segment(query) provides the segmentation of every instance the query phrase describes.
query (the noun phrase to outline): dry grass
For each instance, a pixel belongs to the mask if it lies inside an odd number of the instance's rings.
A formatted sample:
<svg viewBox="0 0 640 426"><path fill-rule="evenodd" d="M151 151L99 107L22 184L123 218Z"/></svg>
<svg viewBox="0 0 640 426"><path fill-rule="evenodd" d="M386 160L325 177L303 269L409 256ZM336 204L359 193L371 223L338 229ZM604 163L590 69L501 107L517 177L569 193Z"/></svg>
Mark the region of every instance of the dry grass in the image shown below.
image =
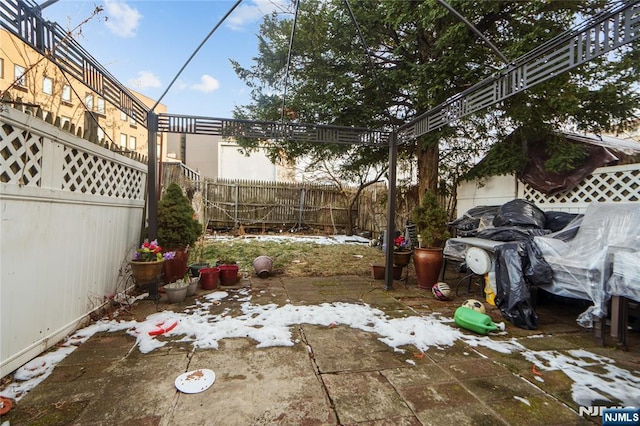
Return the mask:
<svg viewBox="0 0 640 426"><path fill-rule="evenodd" d="M296 277L305 276L358 275L371 275L370 263L384 263L384 256L378 248L355 244L320 244L313 242L270 241L260 241L253 239L236 238L231 240L206 241L203 259L212 264L221 259L235 260L243 272L253 273L253 260L257 257L263 255L270 256L274 261L273 270L274 274Z"/></svg>

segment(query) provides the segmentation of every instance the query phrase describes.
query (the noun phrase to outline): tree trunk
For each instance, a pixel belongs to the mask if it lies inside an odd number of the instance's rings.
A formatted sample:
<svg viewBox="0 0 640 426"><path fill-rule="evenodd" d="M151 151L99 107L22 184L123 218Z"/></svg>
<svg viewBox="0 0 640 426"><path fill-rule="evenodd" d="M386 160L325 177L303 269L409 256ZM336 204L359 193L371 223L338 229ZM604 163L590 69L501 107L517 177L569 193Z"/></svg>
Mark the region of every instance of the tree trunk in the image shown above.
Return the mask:
<svg viewBox="0 0 640 426"><path fill-rule="evenodd" d="M361 185L356 192L352 198L347 200L347 221L346 236L352 236L354 229L354 224L353 209L358 200L361 193L365 186Z"/></svg>
<svg viewBox="0 0 640 426"><path fill-rule="evenodd" d="M434 138L428 138L428 136L423 136L418 142L417 158L418 178L418 203L421 203L423 195L427 190L432 190L437 193L438 181L438 173L439 151L438 139Z"/></svg>
<svg viewBox="0 0 640 426"><path fill-rule="evenodd" d="M353 235L353 221L354 223L352 208L353 202L349 203L347 211L347 227L345 233L348 237Z"/></svg>

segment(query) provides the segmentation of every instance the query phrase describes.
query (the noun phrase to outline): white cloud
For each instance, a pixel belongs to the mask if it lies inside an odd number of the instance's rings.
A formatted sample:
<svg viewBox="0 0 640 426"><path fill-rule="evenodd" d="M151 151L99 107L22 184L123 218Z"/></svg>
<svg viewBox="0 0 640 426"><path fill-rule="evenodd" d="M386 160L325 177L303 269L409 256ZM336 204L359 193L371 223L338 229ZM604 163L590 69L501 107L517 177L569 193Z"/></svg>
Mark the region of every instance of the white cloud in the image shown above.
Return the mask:
<svg viewBox="0 0 640 426"><path fill-rule="evenodd" d="M127 3L115 0L105 0L105 8L107 19L104 24L110 29L112 33L120 37L127 38L131 38L136 35L136 31L143 16L139 13L137 9L131 8Z"/></svg>
<svg viewBox="0 0 640 426"><path fill-rule="evenodd" d="M284 11L289 10L290 1L284 0L253 0L248 3L240 4L226 20L226 22L232 30L241 30L245 25L250 24L259 20L264 16L270 14L275 10L280 11Z"/></svg>
<svg viewBox="0 0 640 426"><path fill-rule="evenodd" d="M136 78L131 79L128 81L128 85L139 89L154 88L161 87L161 82L159 78L150 71L139 71Z"/></svg>
<svg viewBox="0 0 640 426"><path fill-rule="evenodd" d="M217 90L220 86L219 81L209 75L205 74L201 76L200 83L192 85L190 88L194 90L200 91L204 93L208 93Z"/></svg>
<svg viewBox="0 0 640 426"><path fill-rule="evenodd" d="M183 80L179 78L178 78L174 84L174 86L173 87L178 90L183 90L188 88L188 84Z"/></svg>

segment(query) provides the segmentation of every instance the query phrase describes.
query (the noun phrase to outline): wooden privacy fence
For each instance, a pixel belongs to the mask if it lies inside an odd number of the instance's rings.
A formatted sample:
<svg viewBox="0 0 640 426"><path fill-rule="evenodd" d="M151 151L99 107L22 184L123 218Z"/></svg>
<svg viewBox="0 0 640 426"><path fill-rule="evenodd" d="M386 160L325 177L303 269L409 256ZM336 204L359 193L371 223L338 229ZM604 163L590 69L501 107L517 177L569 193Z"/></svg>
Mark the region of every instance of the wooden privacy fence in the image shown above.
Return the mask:
<svg viewBox="0 0 640 426"><path fill-rule="evenodd" d="M205 219L209 226L213 228L242 226L246 228L274 228L300 229L306 227L323 227L329 230L344 229L347 224L347 210L345 199L336 188L329 185L315 185L311 184L218 179L204 181ZM357 217L358 208L354 208L353 213Z"/></svg>
<svg viewBox="0 0 640 426"><path fill-rule="evenodd" d="M199 215L209 228L233 228L242 226L246 229L276 229L297 230L307 227L319 229L327 233L343 232L347 226L347 200L336 187L328 184L315 184L295 182L279 182L221 179L201 179L198 174L180 163L163 163L162 181L164 189L172 182L177 182L185 191L190 198L198 199L198 207L201 203L203 208L195 208ZM386 228L388 188L386 184L381 182L364 189L352 209L354 232L372 231L375 238ZM415 187L397 191L398 199L396 203L396 229L403 229L415 203ZM348 186L351 196L358 188Z"/></svg>

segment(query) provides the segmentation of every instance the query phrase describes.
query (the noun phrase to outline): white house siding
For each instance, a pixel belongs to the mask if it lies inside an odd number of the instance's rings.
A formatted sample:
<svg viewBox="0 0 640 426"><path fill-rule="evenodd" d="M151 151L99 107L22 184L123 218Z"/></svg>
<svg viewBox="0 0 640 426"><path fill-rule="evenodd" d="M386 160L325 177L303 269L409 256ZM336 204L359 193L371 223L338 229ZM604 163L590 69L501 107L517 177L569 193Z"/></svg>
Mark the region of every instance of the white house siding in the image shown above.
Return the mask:
<svg viewBox="0 0 640 426"><path fill-rule="evenodd" d="M457 216L461 217L465 212L474 207L479 206L501 205L516 198L518 193L518 180L512 175L496 176L485 179L481 181L464 181L459 184L457 191Z"/></svg>
<svg viewBox="0 0 640 426"><path fill-rule="evenodd" d="M276 181L276 165L272 164L269 159L263 151L253 152L248 156L243 155L239 150L237 144L222 142L219 147L219 177L227 179L260 180L259 181Z"/></svg>

